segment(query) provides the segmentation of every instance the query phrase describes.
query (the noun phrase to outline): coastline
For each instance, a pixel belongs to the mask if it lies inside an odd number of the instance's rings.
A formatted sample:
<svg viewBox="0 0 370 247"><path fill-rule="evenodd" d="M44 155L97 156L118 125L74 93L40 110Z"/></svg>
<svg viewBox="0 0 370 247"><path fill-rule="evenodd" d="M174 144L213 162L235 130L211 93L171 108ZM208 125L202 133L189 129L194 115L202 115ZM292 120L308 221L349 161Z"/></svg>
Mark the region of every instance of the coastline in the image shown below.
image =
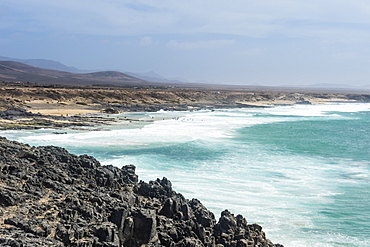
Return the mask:
<svg viewBox="0 0 370 247"><path fill-rule="evenodd" d="M316 212L320 213L320 207L308 206L313 202L330 204L330 195L320 196L327 190L336 193L332 188L324 187L325 183L336 185L336 176L323 177L315 171L331 170L332 162L325 163L308 155L297 156L289 152L282 158L281 153L267 146L261 150L255 143L270 135L261 135L262 139L249 140L249 136L257 135L259 129L269 129L273 132L281 124L265 125L268 120L280 119L280 114L288 115L285 125L290 125L295 118L314 119L325 122L334 114L334 120L340 118L336 114L344 116L352 115L346 111L353 112L368 109L369 104L356 103L351 104L303 105L261 108L206 110L191 112L168 112L146 113L148 117L154 116L158 121L141 128L134 129L112 125L106 127L114 131L93 132L64 130L68 135L55 136L52 130L28 131L4 131L4 135L11 140L15 140L35 146L50 145L60 146L76 154L91 154L105 165L113 165L119 167L123 164L133 164L137 166L136 172L142 180L149 181L159 177L167 177L173 184L175 190L182 193L186 198L197 198L210 210L218 216L226 208L233 212L245 215L250 222L255 222L263 226L267 235L273 243L280 242L289 246L319 246L319 243L335 246L329 239L334 235L326 234L326 230L344 234L337 241L341 243L362 243L358 246L366 246L367 236L363 242L350 237L352 233L337 231L335 221L331 227L314 224ZM231 129L240 129L239 123L251 130L244 141L238 139L240 132ZM172 118L161 122L163 115L173 116L185 114L183 121L177 121ZM347 160L343 165L348 173L356 163ZM320 229L323 235L305 232L308 229ZM295 188L289 196L283 188ZM308 215L302 215L302 210L313 213ZM131 113L138 117L145 115L140 113ZM200 140L188 143L193 137ZM345 118L333 123L344 123ZM308 123L301 128L311 128ZM145 140L151 141L147 145L143 145ZM278 186L276 190L270 190L272 186ZM211 156L204 152L213 151ZM275 208L280 205L287 205L282 208ZM357 232L366 233L363 228ZM174 143L168 146L167 140ZM244 143L244 145L232 145L237 143ZM253 126L245 125L254 122ZM328 109L333 113L325 113ZM240 115L247 117L245 121ZM211 196L217 195L218 200ZM276 115L273 119L270 114ZM324 113L322 118L320 112ZM278 189L279 185L284 186Z"/></svg>
<svg viewBox="0 0 370 247"><path fill-rule="evenodd" d="M93 115L95 114L90 115L86 115L86 117L87 118L91 118L96 117L99 121L99 118L102 118L107 119L107 124L111 124L114 129L114 127L115 123L113 119L111 114L105 113L98 113L98 117ZM321 104L326 103L353 102L357 102L359 101L343 100L339 100L337 97L336 99L332 98L331 100L322 101L318 102ZM272 108L268 107L271 106L267 104L265 105L257 105L257 107L266 107L268 108L254 109L250 109L253 111L257 110L262 112L267 111L272 111L277 108ZM287 104L288 102L279 101L279 105L283 105L282 109L289 109L291 104ZM48 138L58 139L61 138L61 139L66 138L70 139L69 135L57 137L52 134ZM89 132L91 133L84 133L82 134L87 134L96 137L104 135L104 133L100 133L94 132L96 133ZM141 113L137 112L131 112L132 115L137 117L137 119L143 119ZM164 114L171 115L178 114L182 114L182 112L168 112L168 111ZM297 106L299 109L312 108L308 105L302 105L301 106ZM270 225L271 224L264 222L260 222L262 226L266 226L267 230ZM105 125L103 124L105 123L96 123L94 126L94 122L88 129L92 129L99 124ZM136 140L137 136L136 130L134 135L133 133L131 138L128 139L132 140ZM166 177L173 178L173 177L161 172L156 175L156 177L157 177L164 174ZM147 117L149 121L151 117L152 116L156 116L158 113L154 114L147 113L149 117ZM57 134L62 134L67 131L63 130L58 130L54 131L59 133ZM217 114L220 112L216 111L214 113L209 110L208 111L204 111L206 112L210 114ZM76 119L80 119L84 117L85 117L85 116L81 114L76 116ZM156 118L156 120L162 120L162 114L159 114ZM198 196L195 197L197 198L201 198L202 202L206 202L208 201L203 198ZM254 217L253 219L255 223L257 218L258 219L263 218L261 217ZM240 212L240 210L236 210L235 208L231 210L235 212ZM51 132L55 130L46 130L46 132L53 133ZM187 110L186 113L190 112L190 115L192 115L191 110ZM171 179L173 181L174 181L177 185L179 181L178 181ZM241 213L250 216L248 217L252 217L250 215L244 212ZM275 241L280 240L275 236L274 235ZM351 108L352 106L350 104L345 106ZM131 118L130 114L126 114L128 118ZM58 118L62 116L53 116L54 118ZM78 126L78 128L86 128L83 126ZM132 164L139 164L138 162L132 162ZM149 180L149 178L144 176L145 180ZM339 105L333 104L337 107L342 107ZM318 108L322 108L324 106L317 106ZM303 103L308 104L307 102L300 102L301 104ZM135 121L133 121L133 125L134 124L138 123ZM184 190L179 190L177 187L176 190L184 192L182 191ZM124 162L127 164L131 164L130 162ZM218 208L215 212L219 213L219 212ZM314 104L314 101L312 100L311 104ZM267 235L271 236L269 231ZM98 146L102 145L99 143L97 143ZM198 112L194 112L194 114L198 114ZM166 120L162 123L166 124ZM50 128L54 128L51 124ZM70 129L75 127L67 127ZM56 144L54 145L58 146L62 145ZM112 127L108 126L109 130ZM276 109L279 111L280 107ZM114 116L118 119L120 118L116 116ZM120 116L121 120L124 118ZM142 176L142 171L140 176L141 178ZM228 207L224 207L222 208L227 208L231 209ZM97 158L96 154L93 155ZM101 159L102 155L98 158ZM316 105L312 107L316 108ZM240 110L244 112L244 109ZM62 129L66 127L64 127L60 127ZM149 162L147 163L151 164L153 163ZM214 211L214 208L210 209ZM127 131L132 131L131 129ZM184 194L186 195L184 196L190 196L188 195ZM114 131L111 133L114 134ZM203 112L203 111L199 112L199 113ZM85 140L83 143L85 144ZM49 144L45 144L43 145L47 145ZM38 130L37 133L39 133ZM171 133L173 133L172 130ZM31 144L34 145L36 144ZM78 153L81 154L83 153ZM104 163L107 164L109 163ZM69 130L68 133L69 134Z"/></svg>
<svg viewBox="0 0 370 247"><path fill-rule="evenodd" d="M102 88L80 87L75 88L42 86L35 87L20 85L1 85L0 90L0 129L30 129L51 128L60 129L68 127L80 128L97 126L111 123L117 121L111 114L130 112L155 112L160 110L173 111L190 111L207 109L265 107L280 105L307 104L320 104L338 102L370 102L370 95L366 94L340 93L327 93L296 91L277 91L227 90L164 88Z"/></svg>

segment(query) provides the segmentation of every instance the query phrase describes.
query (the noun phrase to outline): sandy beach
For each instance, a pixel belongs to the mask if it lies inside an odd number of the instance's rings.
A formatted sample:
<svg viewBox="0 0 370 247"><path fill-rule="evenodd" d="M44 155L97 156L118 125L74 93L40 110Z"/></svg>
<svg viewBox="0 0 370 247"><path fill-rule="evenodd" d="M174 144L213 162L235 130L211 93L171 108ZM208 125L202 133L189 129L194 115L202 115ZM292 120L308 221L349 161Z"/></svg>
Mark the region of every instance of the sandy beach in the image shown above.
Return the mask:
<svg viewBox="0 0 370 247"><path fill-rule="evenodd" d="M33 100L35 101L31 101L27 102L27 108L29 108L29 111L36 114L39 113L43 115L65 116L82 115L91 114L100 112L100 110L96 109L96 110L91 108L93 107L90 105L73 104L68 102L52 101L51 102L44 100Z"/></svg>

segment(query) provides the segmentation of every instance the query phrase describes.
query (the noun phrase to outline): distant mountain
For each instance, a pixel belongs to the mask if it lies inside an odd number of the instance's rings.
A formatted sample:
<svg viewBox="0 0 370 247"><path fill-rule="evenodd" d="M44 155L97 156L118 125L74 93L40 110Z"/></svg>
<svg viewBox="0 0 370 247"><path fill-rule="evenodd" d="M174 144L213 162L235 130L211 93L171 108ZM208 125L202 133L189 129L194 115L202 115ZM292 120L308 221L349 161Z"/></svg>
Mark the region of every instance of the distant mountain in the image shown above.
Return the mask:
<svg viewBox="0 0 370 247"><path fill-rule="evenodd" d="M128 72L124 72L127 74L135 77L138 78L145 80L154 82L171 83L182 83L182 81L176 80L167 79L164 77L152 71L148 71L150 72L142 73L138 73Z"/></svg>
<svg viewBox="0 0 370 247"><path fill-rule="evenodd" d="M83 70L73 67L67 66L57 61L44 59L22 59L12 58L4 56L0 56L0 61L13 61L18 62L32 66L42 68L55 70L76 73L86 73L95 72L100 70ZM172 83L181 83L181 81L173 79L174 80L168 79L152 71L144 73L122 72L128 75L144 80L153 82Z"/></svg>
<svg viewBox="0 0 370 247"><path fill-rule="evenodd" d="M0 80L10 81L30 82L44 84L54 84L77 85L105 85L128 86L146 86L153 85L155 84L120 72L112 71L106 71L90 73L74 73L56 70L47 69L36 67L13 61L0 61Z"/></svg>
<svg viewBox="0 0 370 247"><path fill-rule="evenodd" d="M81 69L79 69L74 67L70 67L63 64L57 61L50 60L44 59L23 59L11 58L3 56L0 56L0 61L13 61L18 62L36 67L44 68L49 69L63 71L75 73L85 73L90 71L79 70Z"/></svg>

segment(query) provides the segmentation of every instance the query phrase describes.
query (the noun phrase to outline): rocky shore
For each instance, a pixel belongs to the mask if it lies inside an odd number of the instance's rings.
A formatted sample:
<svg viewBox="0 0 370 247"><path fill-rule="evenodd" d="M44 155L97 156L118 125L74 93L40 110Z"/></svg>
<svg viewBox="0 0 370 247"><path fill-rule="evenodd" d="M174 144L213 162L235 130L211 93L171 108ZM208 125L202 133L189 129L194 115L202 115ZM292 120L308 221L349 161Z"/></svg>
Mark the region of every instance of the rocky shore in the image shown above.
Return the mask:
<svg viewBox="0 0 370 247"><path fill-rule="evenodd" d="M181 247L200 246L219 247L226 246L245 247L249 246L268 247L283 247L279 244L274 244L266 238L261 226L257 224L249 224L243 216L233 214L227 210L223 211L218 219L196 199L189 200L172 190L171 182L165 178L147 182L139 181L133 165L127 165L120 168L109 166L103 166L93 157L86 155L78 156L68 153L65 149L53 146L35 147L1 138L0 140L0 246L55 246L102 247L177 246Z"/></svg>
<svg viewBox="0 0 370 247"><path fill-rule="evenodd" d="M101 125L105 125L109 124L117 119L105 116L83 115L60 116L50 115L45 115L38 113L33 113L26 110L22 108L9 107L5 110L0 112L0 130L13 129L38 129L45 128L60 129L67 128L82 129L86 127L93 127ZM93 128L89 130L94 130Z"/></svg>
<svg viewBox="0 0 370 247"><path fill-rule="evenodd" d="M263 107L274 105L313 104L332 102L370 102L370 95L362 93L319 92L303 90L272 89L268 90L259 88L238 90L234 89L225 90L206 88L202 89L198 88L177 88L167 87L157 88L153 87L143 88L95 87L43 85L0 83L0 129L22 129L55 128L92 126L107 124L115 119L106 116L110 114L125 112L154 112L162 109L169 111L188 111L204 109Z"/></svg>

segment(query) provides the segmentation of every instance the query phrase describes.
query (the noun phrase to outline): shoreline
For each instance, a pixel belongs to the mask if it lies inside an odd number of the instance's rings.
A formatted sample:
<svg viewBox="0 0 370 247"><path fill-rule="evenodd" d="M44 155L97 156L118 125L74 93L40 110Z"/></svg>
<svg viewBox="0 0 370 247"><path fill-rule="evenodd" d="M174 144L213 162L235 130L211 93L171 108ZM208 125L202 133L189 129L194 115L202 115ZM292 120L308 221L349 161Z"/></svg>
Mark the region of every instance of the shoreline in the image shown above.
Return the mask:
<svg viewBox="0 0 370 247"><path fill-rule="evenodd" d="M117 119L111 114L141 112L156 112L160 110L171 111L183 111L208 110L232 108L269 107L279 105L310 104L321 104L339 102L347 103L360 102L370 102L370 94L323 93L274 91L268 92L264 91L226 90L222 91L172 88L147 88L143 89L123 88L72 88L62 87L58 88L42 87L26 87L18 85L2 85L0 89L0 129L35 129L46 128L61 129L71 127L77 128L92 127L114 123Z"/></svg>
<svg viewBox="0 0 370 247"><path fill-rule="evenodd" d="M161 120L152 118L143 119L143 116L137 117L130 115L134 113L140 113L144 114L151 113L147 111L137 112L130 112L128 111L109 114L98 112L93 112L88 111L80 113L77 116L68 111L64 111L66 116L35 114L29 112L25 112L20 109L13 109L1 112L0 113L0 130L26 130L49 129L53 129L57 130L54 134L63 134L66 132L57 132L59 131L68 130L95 131L108 130L105 128L103 129L98 127L111 126L118 124L122 125L124 121L127 127L134 128L134 124L139 125ZM280 104L252 105L248 105L248 107L230 107L214 108L190 110L169 110L172 112L189 112L203 110L237 109L238 108L242 109L251 108L265 108L277 106L289 106L298 105L297 103L293 104L281 103ZM370 102L347 101L327 101L313 104L299 104L302 105L316 105L333 103L334 104L368 103ZM160 112L161 110L151 112L156 113ZM45 109L45 111L49 111L49 109Z"/></svg>

